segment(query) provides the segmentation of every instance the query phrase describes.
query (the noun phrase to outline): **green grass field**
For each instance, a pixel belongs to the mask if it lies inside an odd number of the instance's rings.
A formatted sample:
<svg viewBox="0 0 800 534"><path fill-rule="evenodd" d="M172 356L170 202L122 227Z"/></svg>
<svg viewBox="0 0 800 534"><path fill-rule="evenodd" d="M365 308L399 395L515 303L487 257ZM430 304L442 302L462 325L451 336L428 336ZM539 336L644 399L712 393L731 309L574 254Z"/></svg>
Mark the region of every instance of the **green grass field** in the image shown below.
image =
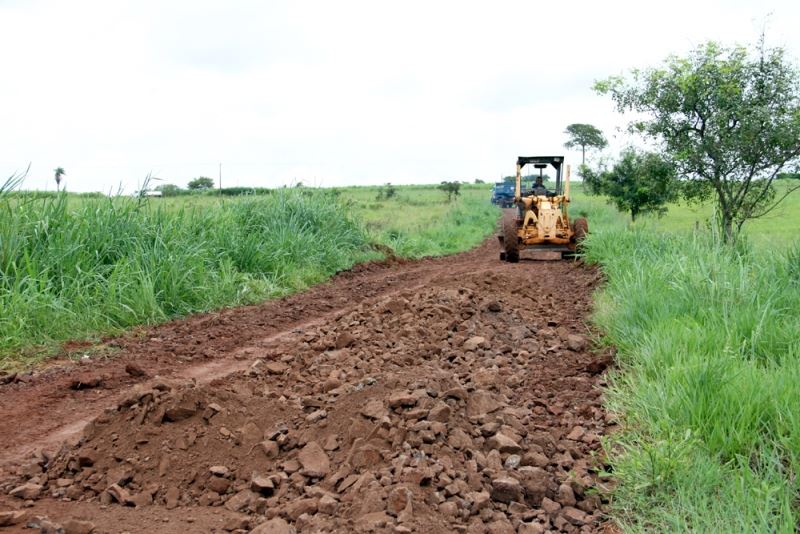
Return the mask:
<svg viewBox="0 0 800 534"><path fill-rule="evenodd" d="M50 194L0 193L0 370L30 366L58 349L63 340L94 339L138 325L156 323L189 314L276 297L314 285L357 262L383 257L374 244L390 246L397 255L412 258L458 252L472 247L493 231L498 211L488 203L489 187L465 186L457 199L449 203L445 194L432 186L400 187L395 198L375 201L379 188L349 188L337 190L283 189L264 195L240 197L201 195L143 200Z"/></svg>
<svg viewBox="0 0 800 534"><path fill-rule="evenodd" d="M470 249L481 242L494 230L500 210L489 203L491 185L466 185L461 186L461 193L457 202L442 202L446 195L434 186L400 186L395 196L388 199L376 199L381 188L373 187L346 188L341 190L341 197L357 218L363 222L372 240L389 246L400 256L412 258L450 254Z"/></svg>
<svg viewBox="0 0 800 534"><path fill-rule="evenodd" d="M590 213L593 231L587 243L587 259L600 265L607 277L607 285L597 293L594 320L605 336L601 342L618 347L618 364L607 393L608 407L623 421L623 431L610 437L607 447L619 486L614 495L613 515L626 532L796 532L800 523L800 387L800 251L798 239L800 194L794 193L771 217L745 223L745 238L735 247L721 246L705 224L712 207L672 206L664 219L647 218L634 224L596 198L576 198L576 207Z"/></svg>

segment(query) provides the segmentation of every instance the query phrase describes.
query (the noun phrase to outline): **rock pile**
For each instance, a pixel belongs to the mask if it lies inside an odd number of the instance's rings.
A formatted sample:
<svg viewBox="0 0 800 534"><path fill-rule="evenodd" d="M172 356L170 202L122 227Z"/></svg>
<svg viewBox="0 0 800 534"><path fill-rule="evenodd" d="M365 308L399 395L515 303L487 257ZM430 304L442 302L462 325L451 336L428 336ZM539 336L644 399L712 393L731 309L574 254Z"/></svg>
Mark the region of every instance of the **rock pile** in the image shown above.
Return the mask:
<svg viewBox="0 0 800 534"><path fill-rule="evenodd" d="M594 454L606 422L581 320L588 301L560 307L558 294L524 292L488 271L415 292L406 292L361 305L323 325L247 348L254 361L248 370L203 387L153 379L88 426L80 443L53 454L42 453L16 469L15 478L2 488L22 501L49 497L137 507L219 506L240 515L226 529L236 532L347 532L351 531L509 533L595 532L603 518Z"/></svg>

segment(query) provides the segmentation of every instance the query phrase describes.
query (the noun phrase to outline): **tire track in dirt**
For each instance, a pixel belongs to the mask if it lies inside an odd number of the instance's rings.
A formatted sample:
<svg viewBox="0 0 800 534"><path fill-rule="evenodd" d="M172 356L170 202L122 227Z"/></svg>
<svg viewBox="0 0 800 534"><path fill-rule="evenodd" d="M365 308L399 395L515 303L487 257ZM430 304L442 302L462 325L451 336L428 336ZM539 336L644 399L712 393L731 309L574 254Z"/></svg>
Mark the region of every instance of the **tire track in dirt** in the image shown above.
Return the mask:
<svg viewBox="0 0 800 534"><path fill-rule="evenodd" d="M589 351L586 320L599 273L576 262L502 264L497 259L497 245L489 242L470 252L447 258L359 267L307 292L264 304L207 314L149 329L113 341L120 349L117 357L99 364L56 367L24 383L0 387L0 441L6 466L1 489L18 494L25 484L36 496L29 513L47 511L52 519L90 518L99 532L140 531L182 532L186 529L274 532L292 531L481 532L593 532L604 527L593 459L606 424L597 383L608 360ZM54 454L29 454L33 448L50 447L91 419L79 442ZM70 390L71 382L102 377L104 388ZM3 496L0 505L18 508L23 500ZM134 364L150 377L133 377L124 370Z"/></svg>
<svg viewBox="0 0 800 534"><path fill-rule="evenodd" d="M20 375L11 383L0 386L0 466L36 449L58 445L53 436L62 440L69 436L63 429L81 429L80 423L89 421L122 397L129 388L155 376L165 378L191 378L201 374L207 381L237 370L240 366L236 351L253 340L276 335L329 317L356 303L407 287L419 286L449 263L445 258L430 258L414 262L404 261L370 262L341 273L328 282L291 296L262 303L258 305L229 308L216 312L202 314L152 327L139 328L122 337L105 340L104 345L110 349L111 357L97 357L80 364L63 356L50 361L44 369ZM490 245L485 244L476 250L450 257L451 267L462 271L485 256L485 248ZM75 390L70 387L75 380L90 383L98 378L103 383L100 387ZM92 346L80 343L68 343L69 351L79 355L81 347L91 353ZM125 371L130 366L141 369L146 375L137 376ZM212 374L202 372L212 369Z"/></svg>

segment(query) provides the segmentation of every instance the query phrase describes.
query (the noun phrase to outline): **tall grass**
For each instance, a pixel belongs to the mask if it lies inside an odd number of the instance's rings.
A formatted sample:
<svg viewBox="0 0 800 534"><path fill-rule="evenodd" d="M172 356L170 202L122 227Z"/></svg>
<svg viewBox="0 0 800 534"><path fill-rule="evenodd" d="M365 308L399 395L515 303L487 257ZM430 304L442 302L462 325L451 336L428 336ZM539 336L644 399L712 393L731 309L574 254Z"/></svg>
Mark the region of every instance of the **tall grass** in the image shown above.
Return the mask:
<svg viewBox="0 0 800 534"><path fill-rule="evenodd" d="M455 253L471 248L493 231L499 210L489 204L489 187L465 187L459 200L451 202L432 186L403 186L395 199L376 202L377 188L349 188L341 190L285 189L237 198L222 198L203 195L170 199L95 198L68 194L13 191L23 176L17 176L0 187L0 369L25 366L55 350L62 341L115 333L132 326L153 323L221 307L254 302L295 291L320 282L359 261L379 257L370 244L387 244L398 256L417 257Z"/></svg>
<svg viewBox="0 0 800 534"><path fill-rule="evenodd" d="M448 202L446 194L434 186L396 186L396 194L390 199L377 199L378 187L354 187L341 190L341 197L347 201L357 216L364 221L372 240L388 246L398 255L413 258L451 254L469 249L479 244L495 230L500 211L490 203L490 185L478 185L464 184L458 197L452 202Z"/></svg>
<svg viewBox="0 0 800 534"><path fill-rule="evenodd" d="M607 335L606 340L617 347L619 367L608 391L608 407L622 417L624 430L613 437L609 448L619 486L615 496L616 518L629 531L744 532L795 532L800 524L800 479L800 253L749 248L745 242L736 250L717 244L711 237L686 233L664 234L641 228L624 231L614 225L607 229L596 227L587 242L587 260L600 263L609 283L596 297L595 321Z"/></svg>
<svg viewBox="0 0 800 534"><path fill-rule="evenodd" d="M227 201L196 208L170 207L123 198L81 200L75 204L66 193L53 196L9 194L8 187L0 193L0 368L18 365L21 349L123 329L133 325L163 321L170 318L230 305L252 302L296 290L321 281L367 255L367 236L361 225L331 195L316 191L277 191L270 195Z"/></svg>
<svg viewBox="0 0 800 534"><path fill-rule="evenodd" d="M442 215L442 221L438 224L430 224L418 223L409 228L389 224L377 233L376 240L384 243L389 246L400 256L415 258L451 254L474 247L480 243L495 230L499 209L486 202L474 202L466 198L463 202L452 203Z"/></svg>

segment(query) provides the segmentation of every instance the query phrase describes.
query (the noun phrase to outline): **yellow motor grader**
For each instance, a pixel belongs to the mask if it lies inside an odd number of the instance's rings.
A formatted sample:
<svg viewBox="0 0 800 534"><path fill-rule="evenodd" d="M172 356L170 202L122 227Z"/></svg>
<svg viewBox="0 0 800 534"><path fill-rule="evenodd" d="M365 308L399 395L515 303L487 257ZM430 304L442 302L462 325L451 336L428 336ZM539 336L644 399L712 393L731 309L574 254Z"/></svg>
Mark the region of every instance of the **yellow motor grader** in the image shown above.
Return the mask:
<svg viewBox="0 0 800 534"><path fill-rule="evenodd" d="M504 210L502 233L498 237L503 247L499 259L511 262L519 261L521 251L528 249L534 251L532 259L561 259L565 253L572 254L588 232L588 221L584 218L578 218L572 224L568 217L570 166L565 165L563 156L537 156L527 157L521 156L517 159L515 194L514 198L515 208ZM533 187L527 190L521 190L522 169L530 164L540 172ZM543 170L553 167L555 174L555 190L549 190L543 183ZM562 169L564 169L564 179L562 185Z"/></svg>

